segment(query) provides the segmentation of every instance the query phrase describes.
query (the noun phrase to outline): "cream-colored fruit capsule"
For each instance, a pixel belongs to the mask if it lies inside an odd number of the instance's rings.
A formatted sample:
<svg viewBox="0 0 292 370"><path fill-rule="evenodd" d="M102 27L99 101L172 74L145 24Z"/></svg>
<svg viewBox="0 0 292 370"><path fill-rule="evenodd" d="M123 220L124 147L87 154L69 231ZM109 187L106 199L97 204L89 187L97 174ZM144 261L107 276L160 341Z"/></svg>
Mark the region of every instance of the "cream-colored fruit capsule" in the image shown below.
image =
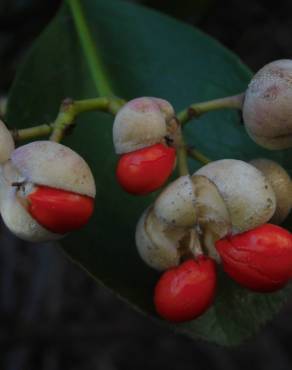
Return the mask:
<svg viewBox="0 0 292 370"><path fill-rule="evenodd" d="M253 140L260 145L266 148L274 150L292 147L292 60L277 60L266 65L255 74L250 83L246 92L243 107L243 118L247 131Z"/></svg>
<svg viewBox="0 0 292 370"><path fill-rule="evenodd" d="M180 261L180 253L179 251L180 243L188 232L184 229L170 227L160 221L155 215L151 206L144 211L137 224L135 236L136 244L138 252L141 257L147 265L159 271L162 271L178 265Z"/></svg>
<svg viewBox="0 0 292 370"><path fill-rule="evenodd" d="M195 202L196 202L194 186L190 176L186 175L180 177L171 183L166 187L155 201L154 212L159 219L169 225L177 227L193 227L196 222L196 216Z"/></svg>
<svg viewBox="0 0 292 370"><path fill-rule="evenodd" d="M131 100L121 108L115 118L113 126L113 140L116 153L119 154L127 153L153 145L162 141L167 134L167 122L171 117L171 115L174 111L170 104L162 99L147 97L142 97Z"/></svg>
<svg viewBox="0 0 292 370"><path fill-rule="evenodd" d="M156 217L163 223L169 227L194 228L198 231L204 245L208 250L211 257L219 259L214 246L215 241L223 237L231 232L231 223L229 213L224 201L217 188L208 178L199 175L193 176L186 175L180 177L167 186L155 201L154 210Z"/></svg>
<svg viewBox="0 0 292 370"><path fill-rule="evenodd" d="M267 222L271 218L275 211L276 207L276 199L275 194L269 182L262 173L253 166L240 160L229 159L225 159L212 162L206 165L197 171L194 175L201 175L206 177L216 185L220 194L224 200L229 213L232 226L232 233L240 233L254 228Z"/></svg>
<svg viewBox="0 0 292 370"><path fill-rule="evenodd" d="M7 128L5 124L0 120L0 164L4 163L5 162L10 158L11 154L15 148L14 141L10 132Z"/></svg>
<svg viewBox="0 0 292 370"><path fill-rule="evenodd" d="M220 224L219 229L225 230L224 224L227 228L230 223L229 215L223 199L219 193L217 187L209 180L205 177L201 176L192 176L186 175L180 177L168 185L162 192L156 200L154 206L154 211L157 217L163 222L171 226L188 228L207 223L214 222Z"/></svg>
<svg viewBox="0 0 292 370"><path fill-rule="evenodd" d="M290 176L284 168L274 161L262 158L251 160L250 163L263 173L270 183L274 191L276 198L276 209L274 214L270 221L276 224L281 224L289 214L291 210L292 204L292 184Z"/></svg>
<svg viewBox="0 0 292 370"><path fill-rule="evenodd" d="M167 101L163 99L159 98L152 97L150 98L156 102L160 109L160 110L164 116L164 117L167 123L168 122L175 116L175 112L174 109L171 104Z"/></svg>
<svg viewBox="0 0 292 370"><path fill-rule="evenodd" d="M26 209L26 195L32 191L36 185L41 185L72 192L94 198L96 192L94 179L89 167L82 157L69 148L61 144L49 141L36 141L20 147L11 153L11 159L2 166L0 176L0 209L3 220L7 227L17 236L22 239L35 242L55 240L64 236L57 234L47 230L33 219Z"/></svg>

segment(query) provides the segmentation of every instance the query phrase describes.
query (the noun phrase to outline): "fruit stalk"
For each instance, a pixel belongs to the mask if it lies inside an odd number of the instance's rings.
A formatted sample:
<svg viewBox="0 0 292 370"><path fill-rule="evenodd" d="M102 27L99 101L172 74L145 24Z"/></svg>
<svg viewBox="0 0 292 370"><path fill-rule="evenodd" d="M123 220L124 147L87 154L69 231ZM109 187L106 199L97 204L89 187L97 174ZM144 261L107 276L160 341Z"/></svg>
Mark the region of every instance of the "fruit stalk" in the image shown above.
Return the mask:
<svg viewBox="0 0 292 370"><path fill-rule="evenodd" d="M79 114L91 111L97 111L106 112L115 115L125 102L121 99L117 97L106 98L106 97L95 98L75 101L68 98L63 101L61 105L55 121L51 123L39 125L38 126L17 130L12 130L11 133L15 141L20 141L46 136L52 134L51 141L61 141L65 134L67 129L72 125Z"/></svg>
<svg viewBox="0 0 292 370"><path fill-rule="evenodd" d="M243 104L244 97L244 93L240 94L226 97L198 103L191 104L189 107L181 111L177 116L183 127L187 123L193 118L197 118L203 114L211 111L223 109L241 109Z"/></svg>
<svg viewBox="0 0 292 370"><path fill-rule="evenodd" d="M180 176L184 176L189 174L188 163L187 153L187 149L185 141L183 136L181 127L179 127L178 130L176 148L177 146L177 161L178 171Z"/></svg>

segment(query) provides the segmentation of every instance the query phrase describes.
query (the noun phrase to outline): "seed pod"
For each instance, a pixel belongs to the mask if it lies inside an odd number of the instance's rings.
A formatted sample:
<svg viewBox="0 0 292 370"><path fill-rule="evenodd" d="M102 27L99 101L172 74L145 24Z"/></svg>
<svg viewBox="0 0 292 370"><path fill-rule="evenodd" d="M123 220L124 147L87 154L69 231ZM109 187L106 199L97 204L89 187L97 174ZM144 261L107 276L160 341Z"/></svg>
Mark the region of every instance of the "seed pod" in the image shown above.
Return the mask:
<svg viewBox="0 0 292 370"><path fill-rule="evenodd" d="M291 103L292 97L292 60L279 60L268 64L258 71L251 81L245 94L245 98L243 106L243 119L248 133L255 142L264 147L272 150L281 149L292 147L292 107Z"/></svg>
<svg viewBox="0 0 292 370"><path fill-rule="evenodd" d="M154 209L155 214L159 220L169 226L175 227L190 228L198 227L203 239L204 244L208 249L211 257L220 260L214 246L214 242L226 235L231 231L231 223L229 214L225 203L216 186L206 177L197 175L192 177L187 175L180 177L165 188L155 202Z"/></svg>
<svg viewBox="0 0 292 370"><path fill-rule="evenodd" d="M76 152L63 145L48 141L36 141L18 148L11 154L11 159L4 164L0 177L1 186L0 197L0 209L3 220L7 227L17 236L25 240L37 242L57 239L62 237L64 233L82 226L86 223L93 210L93 200L95 196L95 185L93 176L87 164Z"/></svg>
<svg viewBox="0 0 292 370"><path fill-rule="evenodd" d="M140 255L147 265L157 270L161 270L162 271L179 264L181 255L179 251L180 243L187 233L185 229L169 227L159 221L155 215L152 207L148 207L139 220L136 229L135 239L137 248Z"/></svg>
<svg viewBox="0 0 292 370"><path fill-rule="evenodd" d="M206 165L197 171L194 175L201 175L206 177L217 186L219 192L226 204L231 220L233 233L239 233L256 227L265 223L271 218L275 211L276 205L276 201L274 192L270 184L261 172L251 165L239 160L229 159L224 159L213 162Z"/></svg>
<svg viewBox="0 0 292 370"><path fill-rule="evenodd" d="M167 129L166 120L172 115L169 103L160 99L158 100L154 98L146 97L142 97L130 101L124 106L119 111L115 118L113 126L113 140L116 153L121 154L131 152L161 142L167 134Z"/></svg>
<svg viewBox="0 0 292 370"><path fill-rule="evenodd" d="M14 141L10 132L2 121L0 119L0 164L5 163L10 157L12 152L13 152L15 145L14 146Z"/></svg>
<svg viewBox="0 0 292 370"><path fill-rule="evenodd" d="M190 176L186 175L180 177L167 186L156 200L154 207L154 211L156 215L161 221L166 223L166 224L178 227L192 227L195 225L197 214L196 216L195 202L196 202L194 186Z"/></svg>
<svg viewBox="0 0 292 370"><path fill-rule="evenodd" d="M210 256L219 262L219 257L214 245L215 241L228 234L231 230L231 223L229 213L224 201L217 188L206 176L191 176L187 175L180 177L171 183L159 196L156 200L154 206L154 211L156 216L161 222L170 227L193 228L197 229L203 241L204 245L208 250Z"/></svg>
<svg viewBox="0 0 292 370"><path fill-rule="evenodd" d="M175 116L175 112L174 109L170 103L164 99L152 97L154 98L150 98L155 101L159 107L161 112L163 113L166 123L167 123Z"/></svg>
<svg viewBox="0 0 292 370"><path fill-rule="evenodd" d="M198 224L203 227L208 224L209 226L213 225L218 231L221 237L225 235L230 226L229 214L223 199L218 191L217 187L206 177L197 175L191 176L187 175L180 177L167 186L155 201L154 210L157 217L163 222L171 226L182 227L193 227Z"/></svg>
<svg viewBox="0 0 292 370"><path fill-rule="evenodd" d="M285 169L277 163L271 160L261 158L250 161L250 163L263 173L267 179L270 183L274 191L276 198L276 209L270 221L271 223L280 224L283 222L288 215L291 209L292 205L292 183L289 175Z"/></svg>

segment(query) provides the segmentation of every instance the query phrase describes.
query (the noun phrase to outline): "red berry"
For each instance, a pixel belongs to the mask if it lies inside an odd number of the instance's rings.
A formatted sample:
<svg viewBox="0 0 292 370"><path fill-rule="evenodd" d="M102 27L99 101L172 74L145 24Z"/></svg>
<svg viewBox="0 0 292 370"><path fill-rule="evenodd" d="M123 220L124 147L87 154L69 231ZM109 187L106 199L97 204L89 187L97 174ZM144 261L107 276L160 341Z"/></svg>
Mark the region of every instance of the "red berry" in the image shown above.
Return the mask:
<svg viewBox="0 0 292 370"><path fill-rule="evenodd" d="M41 225L45 228L55 233L62 234L78 229L86 224L93 212L94 206L94 199L90 197L63 190L42 186L38 186L35 191L34 191L27 196L29 203L28 210L31 216Z"/></svg>
<svg viewBox="0 0 292 370"><path fill-rule="evenodd" d="M271 224L266 224L238 235L227 237L216 242L216 247L221 257L224 269L236 282L245 287L258 292L271 292L282 288L292 276L292 236L290 232L278 226Z"/></svg>
<svg viewBox="0 0 292 370"><path fill-rule="evenodd" d="M155 145L141 149L122 155L119 160L116 172L117 179L122 188L131 194L144 195L160 188L166 181L172 172L175 161L175 149L161 144L155 144Z"/></svg>
<svg viewBox="0 0 292 370"><path fill-rule="evenodd" d="M158 282L155 288L154 302L157 311L160 316L169 321L176 322L180 322L192 320L201 315L212 303L214 298L216 283L216 271L215 262L211 259L205 256L201 256L194 260L187 260L178 267L172 268L164 273Z"/></svg>

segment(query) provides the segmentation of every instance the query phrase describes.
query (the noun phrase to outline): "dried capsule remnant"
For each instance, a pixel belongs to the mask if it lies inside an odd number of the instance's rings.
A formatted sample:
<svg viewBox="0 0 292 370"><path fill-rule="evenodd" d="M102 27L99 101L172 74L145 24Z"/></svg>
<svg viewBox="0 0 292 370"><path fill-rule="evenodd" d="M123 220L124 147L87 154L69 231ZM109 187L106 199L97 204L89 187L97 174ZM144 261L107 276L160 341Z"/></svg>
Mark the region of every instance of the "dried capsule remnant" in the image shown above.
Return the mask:
<svg viewBox="0 0 292 370"><path fill-rule="evenodd" d="M113 128L113 140L116 153L119 154L127 153L153 145L162 141L167 134L167 124L174 114L174 111L170 103L162 99L147 97L141 97L129 101L118 113L115 118Z"/></svg>
<svg viewBox="0 0 292 370"><path fill-rule="evenodd" d="M283 149L292 147L292 106L291 102L292 98L292 60L279 60L268 64L258 71L251 81L246 92L243 107L243 118L247 131L253 140L260 145L269 149Z"/></svg>
<svg viewBox="0 0 292 370"><path fill-rule="evenodd" d="M74 151L63 145L48 141L36 141L18 148L11 155L11 159L2 166L0 176L0 209L3 220L7 227L17 236L22 239L36 242L53 240L61 238L64 233L78 229L87 222L93 211L95 192L95 184L93 176L86 162Z"/></svg>
<svg viewBox="0 0 292 370"><path fill-rule="evenodd" d="M267 179L270 183L274 191L276 198L276 209L274 214L270 221L271 223L279 224L285 220L291 210L292 204L292 184L290 176L284 168L274 161L262 158L258 158L251 161L250 163L263 173Z"/></svg>
<svg viewBox="0 0 292 370"><path fill-rule="evenodd" d="M229 213L232 225L232 233L238 233L252 229L267 222L271 218L275 211L276 205L276 200L274 192L270 184L263 174L253 166L242 161L231 159L224 159L210 163L198 170L194 175L201 175L206 177L217 186L219 193L223 197Z"/></svg>

